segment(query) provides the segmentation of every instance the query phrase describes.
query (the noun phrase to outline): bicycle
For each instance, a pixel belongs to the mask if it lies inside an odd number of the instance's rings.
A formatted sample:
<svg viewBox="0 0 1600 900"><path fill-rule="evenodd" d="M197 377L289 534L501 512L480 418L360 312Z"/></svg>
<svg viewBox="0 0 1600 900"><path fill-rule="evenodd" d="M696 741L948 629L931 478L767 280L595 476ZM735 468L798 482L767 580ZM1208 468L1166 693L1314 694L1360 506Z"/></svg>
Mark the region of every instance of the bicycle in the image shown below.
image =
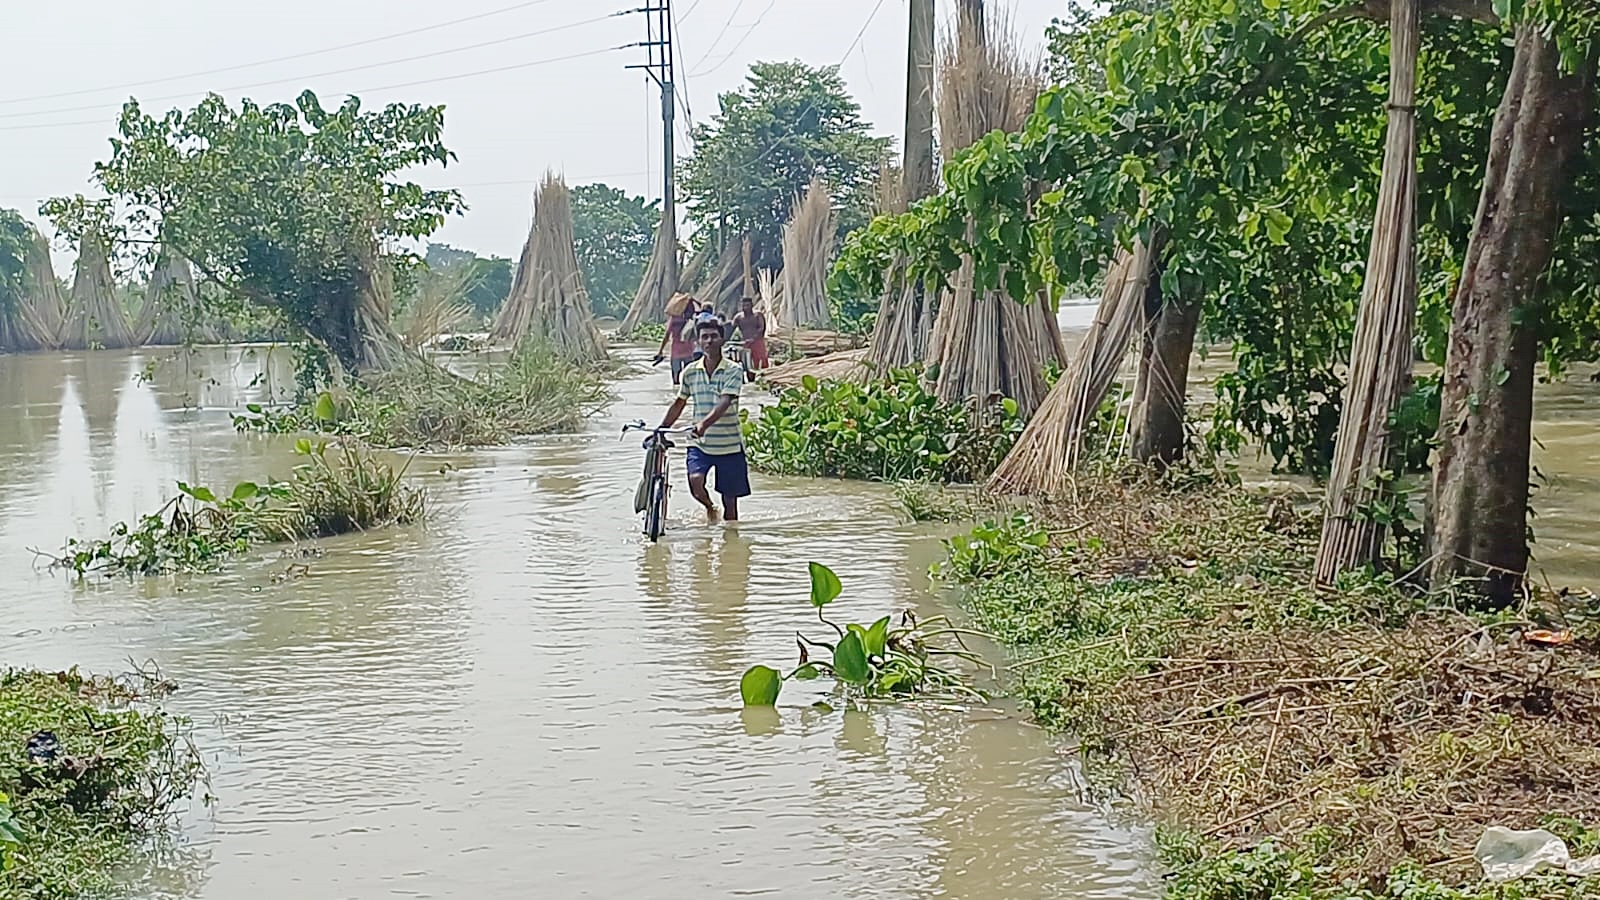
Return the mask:
<svg viewBox="0 0 1600 900"><path fill-rule="evenodd" d="M643 475L635 496L635 513L644 513L644 534L655 543L663 533L667 510L667 500L670 489L668 478L668 451L675 446L668 435L689 433L692 429L687 427L664 428L647 426L642 419L623 425L623 435L635 430L649 432L643 443L646 455Z"/></svg>

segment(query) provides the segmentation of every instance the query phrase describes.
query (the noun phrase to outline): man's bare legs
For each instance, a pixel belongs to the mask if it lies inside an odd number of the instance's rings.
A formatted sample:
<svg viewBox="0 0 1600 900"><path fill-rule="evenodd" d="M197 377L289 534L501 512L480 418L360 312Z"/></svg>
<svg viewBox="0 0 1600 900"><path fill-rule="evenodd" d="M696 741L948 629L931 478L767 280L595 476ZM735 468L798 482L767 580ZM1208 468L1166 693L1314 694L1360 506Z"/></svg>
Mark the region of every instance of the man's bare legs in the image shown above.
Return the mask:
<svg viewBox="0 0 1600 900"><path fill-rule="evenodd" d="M706 510L708 522L714 524L720 520L718 512L708 493L706 485L707 478L706 474L689 475L688 480L691 494ZM735 506L729 506L733 513L733 518L737 518Z"/></svg>
<svg viewBox="0 0 1600 900"><path fill-rule="evenodd" d="M739 519L738 504L738 498L724 495L723 499L724 505L723 520L727 522L737 522Z"/></svg>

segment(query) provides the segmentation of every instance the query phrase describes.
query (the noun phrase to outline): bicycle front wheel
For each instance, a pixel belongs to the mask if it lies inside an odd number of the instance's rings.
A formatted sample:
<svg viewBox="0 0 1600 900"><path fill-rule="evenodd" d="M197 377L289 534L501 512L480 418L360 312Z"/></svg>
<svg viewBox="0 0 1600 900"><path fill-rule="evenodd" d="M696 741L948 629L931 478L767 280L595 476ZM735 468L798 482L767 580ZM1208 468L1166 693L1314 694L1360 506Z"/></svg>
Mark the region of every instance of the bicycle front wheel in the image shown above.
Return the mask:
<svg viewBox="0 0 1600 900"><path fill-rule="evenodd" d="M665 479L658 476L652 480L648 504L645 519L645 533L651 542L656 542L663 532L667 500L667 485Z"/></svg>

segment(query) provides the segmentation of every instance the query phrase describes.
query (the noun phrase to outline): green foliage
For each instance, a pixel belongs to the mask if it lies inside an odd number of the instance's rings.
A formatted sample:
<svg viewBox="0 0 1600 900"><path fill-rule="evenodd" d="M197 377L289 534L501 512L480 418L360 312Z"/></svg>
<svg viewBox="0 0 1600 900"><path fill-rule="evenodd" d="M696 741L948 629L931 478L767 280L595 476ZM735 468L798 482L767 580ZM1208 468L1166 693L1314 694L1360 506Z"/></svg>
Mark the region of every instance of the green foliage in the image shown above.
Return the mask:
<svg viewBox="0 0 1600 900"><path fill-rule="evenodd" d="M653 251L655 231L660 218L659 201L647 201L643 196L632 196L619 189L598 183L574 187L571 192L575 249L595 315L621 318L626 315Z"/></svg>
<svg viewBox="0 0 1600 900"><path fill-rule="evenodd" d="M1128 3L1079 12L1054 31L1057 85L1046 92L1026 126L1013 135L990 135L945 167L945 191L897 217L882 218L848 236L832 282L837 290L874 296L896 259L907 260L914 277L940 282L971 254L980 286L1001 286L1024 300L1098 277L1116 250L1138 236L1163 240L1162 291L1202 301L1207 336L1233 345L1238 367L1220 381L1211 439L1225 449L1255 439L1281 470L1319 474L1327 469L1370 234L1384 131L1387 30L1347 8L1341 16L1310 0L1181 0L1162 4ZM1508 28L1426 15L1418 91L1420 344L1434 362L1441 362L1456 268L1468 238L1483 178L1489 128L1510 61ZM1574 173L1576 190L1563 198L1571 210L1545 295L1523 311L1553 367L1600 353L1600 323L1591 301L1600 278L1600 152L1592 141ZM1537 14L1576 35L1593 28L1555 0Z"/></svg>
<svg viewBox="0 0 1600 900"><path fill-rule="evenodd" d="M788 675L763 665L752 666L741 678L740 691L744 706L775 706L785 680L812 680L824 675L833 677L848 700L899 700L915 698L958 700L982 700L984 695L969 686L964 676L937 663L939 657L959 658L980 665L982 660L964 648L942 648L934 642L941 638L953 638L959 643L962 630L954 627L945 616L918 621L908 611L902 614L900 626L892 626L892 616L885 616L868 625L851 623L842 627L824 617L822 610L841 595L843 588L837 575L822 563L809 563L810 599L820 621L834 631L838 640L814 640L798 634L799 662ZM811 650L822 650L828 655L826 661L812 661Z"/></svg>
<svg viewBox="0 0 1600 900"><path fill-rule="evenodd" d="M713 235L725 216L729 236L748 232L754 236L754 263L759 267L781 268L781 234L797 200L815 175L821 174L830 186L842 231L863 223L875 189L879 167L888 152L889 140L872 137L836 66L812 67L800 62L764 62L753 65L745 88L719 96L719 110L709 122L696 126L693 138L694 152L681 168L680 186L691 221L701 234Z"/></svg>
<svg viewBox="0 0 1600 900"><path fill-rule="evenodd" d="M480 257L469 251L457 249L446 244L429 243L424 262L431 270L444 271L463 265L470 267L465 300L479 318L487 318L494 315L510 293L514 272L512 260L502 257Z"/></svg>
<svg viewBox="0 0 1600 900"><path fill-rule="evenodd" d="M1023 425L1010 398L975 409L972 404L944 404L923 388L917 371L909 369L892 373L888 380L861 385L845 381L820 381L807 375L800 387L784 391L777 402L745 422L746 445L752 464L762 470L786 474L892 481L976 482L988 476L1009 451Z"/></svg>
<svg viewBox="0 0 1600 900"><path fill-rule="evenodd" d="M947 560L934 566L933 575L961 583L969 583L998 576L1006 570L1021 565L1027 565L1039 559L1050 543L1048 531L1039 525L1028 514L1018 513L1000 522L986 521L976 526L966 535L957 535L944 542Z"/></svg>
<svg viewBox="0 0 1600 900"><path fill-rule="evenodd" d="M652 346L658 346L666 334L666 325L661 322L642 322L627 336L633 340Z"/></svg>
<svg viewBox="0 0 1600 900"><path fill-rule="evenodd" d="M335 111L326 110L308 90L291 103L262 106L245 99L236 110L214 93L189 111L173 110L158 118L145 113L135 100L124 105L110 158L95 167L95 180L126 213L117 224L130 238L160 242L179 251L230 292L274 308L321 343L348 369L360 372L372 361L369 342L386 336L363 334L363 328L382 329L383 283L412 256L392 251L403 240L424 238L465 207L455 190L430 190L398 176L421 166L446 164L454 157L442 142L443 107L394 104L377 111L364 111L358 98L350 97ZM69 237L75 236L71 202L53 204L52 217Z"/></svg>
<svg viewBox="0 0 1600 900"><path fill-rule="evenodd" d="M573 431L611 399L605 380L607 368L572 365L543 345L529 341L518 348L504 364L489 363L468 379L431 366L409 366L338 390L308 394L296 405L279 410L253 403L232 417L238 430L277 433L304 432L351 436L380 447L434 449L503 445L520 436Z"/></svg>
<svg viewBox="0 0 1600 900"><path fill-rule="evenodd" d="M25 260L32 238L31 228L25 219L14 210L0 208L0 314L13 307L21 301L25 283Z"/></svg>
<svg viewBox="0 0 1600 900"><path fill-rule="evenodd" d="M256 544L300 540L419 521L426 512L426 494L404 482L404 468L397 469L377 459L371 452L342 443L331 460L327 443L301 439L295 451L306 460L294 468L290 481L265 484L244 481L222 496L206 487L177 483L179 494L159 510L131 523L115 523L107 538L94 540L69 539L60 555L52 558L52 565L73 571L77 576L122 574L148 576L214 571L229 558L247 551Z"/></svg>
<svg viewBox="0 0 1600 900"><path fill-rule="evenodd" d="M115 888L119 870L136 862L153 840L170 834L183 802L190 798L203 772L198 756L185 738L187 723L163 713L152 701L171 686L143 677L120 680L80 675L77 671L50 673L9 670L0 675L0 898L68 898L105 895ZM54 754L28 755L27 740L47 731L60 743Z"/></svg>

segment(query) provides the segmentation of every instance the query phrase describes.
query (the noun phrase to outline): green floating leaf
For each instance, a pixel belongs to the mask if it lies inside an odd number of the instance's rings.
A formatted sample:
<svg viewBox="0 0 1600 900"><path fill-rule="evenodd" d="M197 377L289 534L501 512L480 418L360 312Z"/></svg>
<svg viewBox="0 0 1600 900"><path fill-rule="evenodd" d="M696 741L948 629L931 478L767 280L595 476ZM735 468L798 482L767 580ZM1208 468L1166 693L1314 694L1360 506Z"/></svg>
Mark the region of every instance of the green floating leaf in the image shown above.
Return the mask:
<svg viewBox="0 0 1600 900"><path fill-rule="evenodd" d="M252 482L242 482L235 486L231 496L232 500L241 501L251 499L259 493L260 489L258 485Z"/></svg>
<svg viewBox="0 0 1600 900"><path fill-rule="evenodd" d="M750 668L741 679L740 688L741 697L745 706L774 706L780 694L782 685L782 675L776 670L763 665L757 665Z"/></svg>
<svg viewBox="0 0 1600 900"><path fill-rule="evenodd" d="M884 657L886 650L887 636L890 623L890 616L885 616L866 629L863 641L865 650L869 657Z"/></svg>
<svg viewBox="0 0 1600 900"><path fill-rule="evenodd" d="M806 664L797 668L792 674L793 679L804 681L815 680L820 676L820 672L816 664Z"/></svg>
<svg viewBox="0 0 1600 900"><path fill-rule="evenodd" d="M834 652L834 669L836 677L849 683L860 685L865 685L870 679L871 673L864 645L858 633L851 631L840 641Z"/></svg>
<svg viewBox="0 0 1600 900"><path fill-rule="evenodd" d="M318 395L313 410L315 418L320 422L330 422L334 421L336 414L334 401L330 393L325 391Z"/></svg>
<svg viewBox="0 0 1600 900"><path fill-rule="evenodd" d="M842 591L842 584L833 571L826 566L812 561L809 565L811 585L811 601L814 606L820 609L830 603L839 596Z"/></svg>

